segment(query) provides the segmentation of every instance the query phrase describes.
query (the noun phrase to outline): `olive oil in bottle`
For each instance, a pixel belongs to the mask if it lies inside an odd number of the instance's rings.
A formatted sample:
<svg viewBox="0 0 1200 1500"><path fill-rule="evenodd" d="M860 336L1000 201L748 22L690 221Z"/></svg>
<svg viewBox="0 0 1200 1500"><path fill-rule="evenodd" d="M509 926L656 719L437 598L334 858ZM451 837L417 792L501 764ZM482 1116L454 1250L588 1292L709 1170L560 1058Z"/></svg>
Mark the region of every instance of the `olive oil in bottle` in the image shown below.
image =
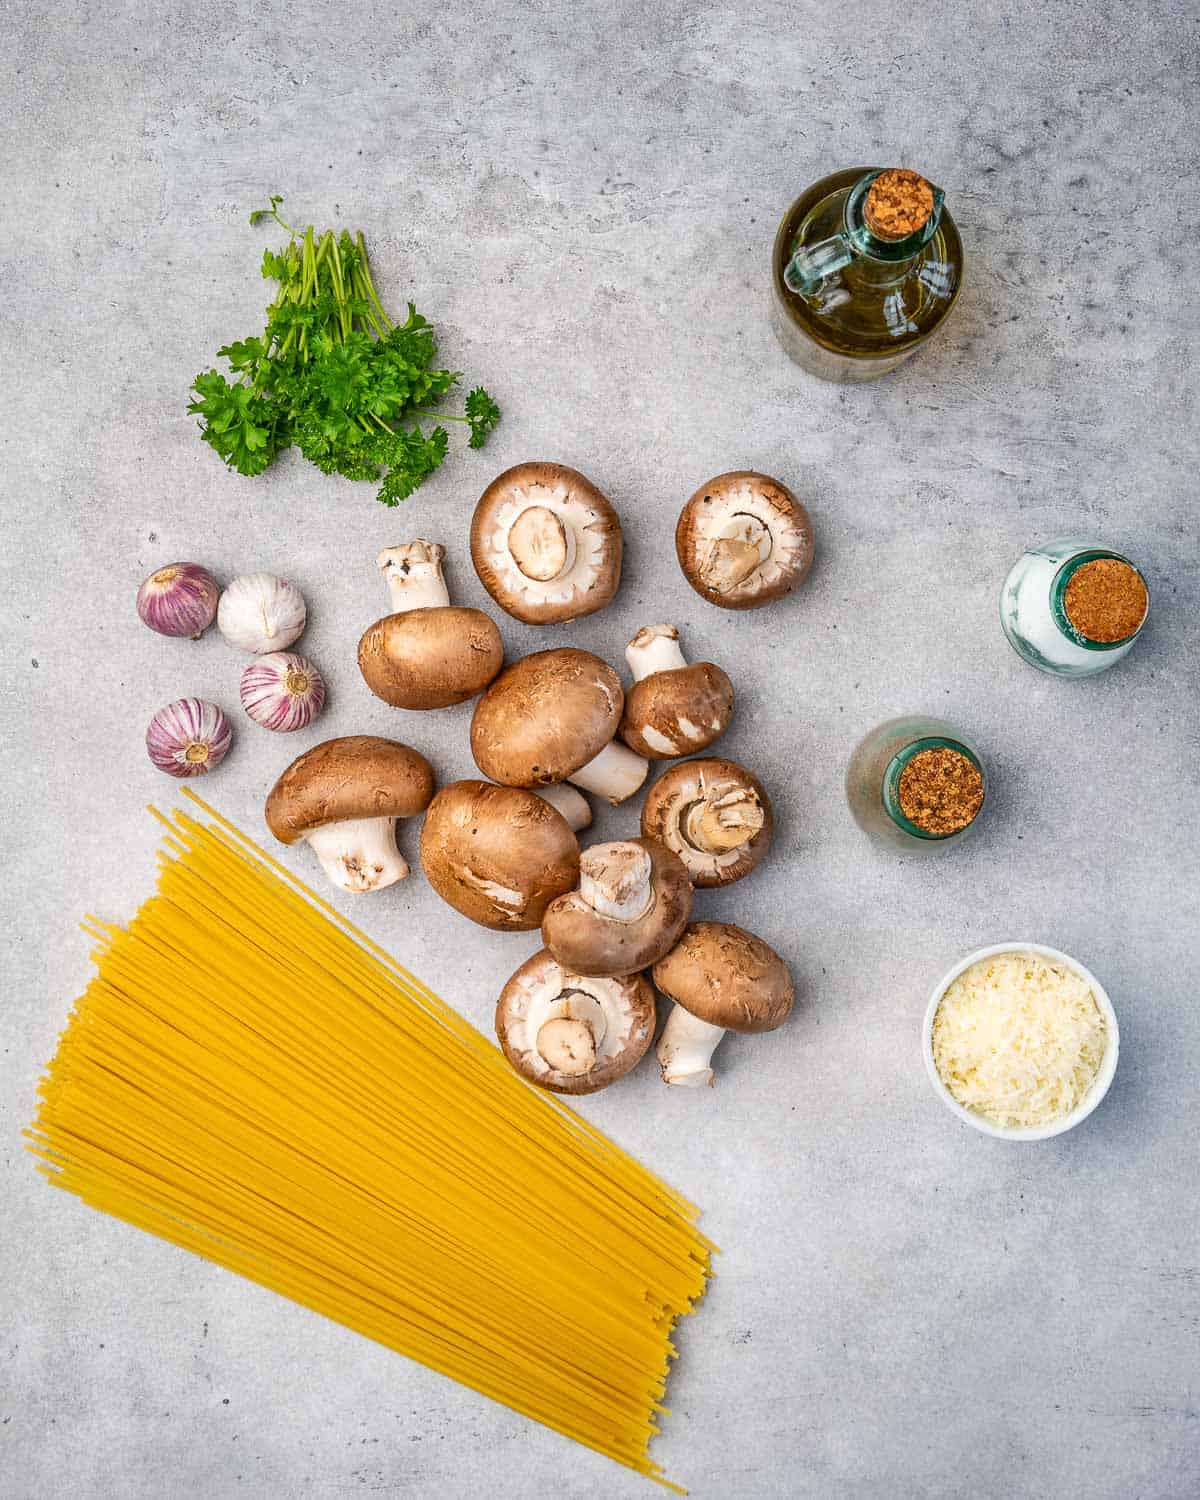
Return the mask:
<svg viewBox="0 0 1200 1500"><path fill-rule="evenodd" d="M772 269L772 320L783 347L798 364L819 377L840 382L868 380L889 372L912 355L942 324L957 298L963 271L962 244L941 192L912 170L856 168L820 179L792 204L776 235Z"/></svg>

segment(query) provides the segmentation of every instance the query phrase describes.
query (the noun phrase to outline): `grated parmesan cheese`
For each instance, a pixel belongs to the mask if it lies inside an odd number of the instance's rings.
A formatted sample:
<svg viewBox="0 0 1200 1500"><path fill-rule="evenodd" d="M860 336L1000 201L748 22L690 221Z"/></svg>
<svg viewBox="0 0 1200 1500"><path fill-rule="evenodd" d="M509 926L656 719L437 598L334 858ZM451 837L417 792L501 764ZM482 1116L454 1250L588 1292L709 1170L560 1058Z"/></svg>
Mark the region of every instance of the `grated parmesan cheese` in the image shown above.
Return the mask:
<svg viewBox="0 0 1200 1500"><path fill-rule="evenodd" d="M1075 1109L1097 1075L1108 1043L1107 1025L1088 983L1066 965L1020 951L994 955L971 966L949 986L935 1015L932 1032L933 1059L942 1080L956 1101L1001 1128L1042 1126L1061 1119Z"/></svg>

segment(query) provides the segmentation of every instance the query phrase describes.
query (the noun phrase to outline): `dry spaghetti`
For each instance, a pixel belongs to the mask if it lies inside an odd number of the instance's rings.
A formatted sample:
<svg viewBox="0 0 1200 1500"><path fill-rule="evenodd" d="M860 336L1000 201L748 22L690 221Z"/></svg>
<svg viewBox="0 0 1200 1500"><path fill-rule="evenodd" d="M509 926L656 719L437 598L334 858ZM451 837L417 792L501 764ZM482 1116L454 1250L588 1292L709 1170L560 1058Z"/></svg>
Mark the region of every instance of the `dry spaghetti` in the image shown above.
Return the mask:
<svg viewBox="0 0 1200 1500"><path fill-rule="evenodd" d="M167 828L157 888L125 930L90 917L85 927L98 941L96 974L75 1006L41 1088L38 1118L27 1135L49 1181L104 1210L308 1306L666 1485L648 1450L662 1405L675 1321L703 1294L712 1246L695 1227L696 1209L564 1105L518 1079L491 1043L231 824L193 797L212 823L176 811Z"/></svg>

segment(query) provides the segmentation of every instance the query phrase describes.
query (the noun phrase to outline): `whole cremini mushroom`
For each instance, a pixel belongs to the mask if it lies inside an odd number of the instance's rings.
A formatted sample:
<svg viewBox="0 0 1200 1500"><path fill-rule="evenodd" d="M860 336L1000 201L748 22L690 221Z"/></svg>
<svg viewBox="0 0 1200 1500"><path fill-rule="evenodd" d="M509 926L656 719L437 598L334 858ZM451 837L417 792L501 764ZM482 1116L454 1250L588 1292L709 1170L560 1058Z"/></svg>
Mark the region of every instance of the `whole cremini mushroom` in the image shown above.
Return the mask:
<svg viewBox="0 0 1200 1500"><path fill-rule="evenodd" d="M537 928L550 901L573 888L579 875L580 853L575 834L565 817L534 791L465 779L442 788L430 804L422 826L419 855L428 881L441 897L462 914L488 928L513 931Z"/></svg>
<svg viewBox="0 0 1200 1500"><path fill-rule="evenodd" d="M615 670L591 653L569 647L530 654L502 671L476 705L471 727L471 749L477 765L486 776L504 785L534 788L568 780L616 805L640 789L648 770L647 761L614 739L621 718L625 696Z"/></svg>
<svg viewBox="0 0 1200 1500"><path fill-rule="evenodd" d="M723 608L742 610L761 606L790 592L803 581L813 561L814 541L809 513L783 483L755 471L735 471L717 476L695 492L682 509L676 528L676 549L680 565L691 586L707 600Z"/></svg>
<svg viewBox="0 0 1200 1500"><path fill-rule="evenodd" d="M686 928L678 944L652 970L655 986L675 1004L658 1043L657 1055L666 1084L695 1087L713 1083L712 1054L727 1029L747 1033L768 1032L780 1026L793 1008L794 990L789 970L777 953L759 938L735 925L716 922L697 922Z"/></svg>
<svg viewBox="0 0 1200 1500"><path fill-rule="evenodd" d="M434 771L424 757L406 745L384 738L360 735L328 740L310 749L289 765L269 791L264 817L273 835L283 843L308 842L332 883L349 892L362 893L383 889L407 877L410 869L395 845L395 819L411 817L427 808L435 789Z"/></svg>
<svg viewBox="0 0 1200 1500"><path fill-rule="evenodd" d="M606 497L577 470L551 462L527 462L506 470L487 487L476 508L471 525L471 553L480 581L502 609L527 624L549 624L579 618L605 607L619 587L622 557L622 535L619 519Z"/></svg>
<svg viewBox="0 0 1200 1500"><path fill-rule="evenodd" d="M585 1094L601 1090L632 1069L649 1048L655 1026L655 1005L652 987L642 974L625 978L582 976L564 969L545 948L526 961L506 982L496 1007L495 1024L498 1040L511 1065L530 1081L550 1091L565 1094Z"/></svg>
<svg viewBox="0 0 1200 1500"><path fill-rule="evenodd" d="M642 627L630 642L624 653L636 681L626 696L620 736L635 752L652 759L668 759L696 753L708 747L725 732L732 717L734 702L733 686L722 668L707 662L688 665L679 646L679 631L670 623Z"/></svg>
<svg viewBox="0 0 1200 1500"><path fill-rule="evenodd" d="M728 885L751 873L769 848L773 832L773 815L767 795L759 779L735 761L714 757L687 760L669 768L649 789L641 813L642 835L661 841L682 859L694 886L708 888Z"/></svg>
<svg viewBox="0 0 1200 1500"><path fill-rule="evenodd" d="M357 647L359 668L371 692L392 706L415 710L440 708L463 702L479 693L495 678L503 663L503 643L495 621L478 609L452 606L441 569L444 547L419 539L380 552L377 561L389 588L394 612L370 625Z"/></svg>
<svg viewBox="0 0 1200 1500"><path fill-rule="evenodd" d="M682 861L659 842L642 838L590 846L581 856L578 888L555 898L546 909L541 931L547 948L564 968L593 975L618 975L639 972L661 959L674 945L691 915L693 890Z"/></svg>

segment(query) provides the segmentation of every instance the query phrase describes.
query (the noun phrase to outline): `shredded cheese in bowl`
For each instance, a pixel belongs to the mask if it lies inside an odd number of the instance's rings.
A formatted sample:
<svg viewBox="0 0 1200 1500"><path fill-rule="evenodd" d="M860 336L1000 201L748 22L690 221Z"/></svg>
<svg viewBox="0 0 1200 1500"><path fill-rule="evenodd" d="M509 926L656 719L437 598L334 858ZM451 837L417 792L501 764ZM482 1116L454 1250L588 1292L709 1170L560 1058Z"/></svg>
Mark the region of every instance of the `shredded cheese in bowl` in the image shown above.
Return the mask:
<svg viewBox="0 0 1200 1500"><path fill-rule="evenodd" d="M932 1055L938 1075L955 1100L1001 1130L1044 1127L1065 1118L1077 1108L1100 1071L1110 1041L1108 1023L1087 980L1066 963L1020 950L998 953L978 960L952 981L941 998L932 1026Z"/></svg>

